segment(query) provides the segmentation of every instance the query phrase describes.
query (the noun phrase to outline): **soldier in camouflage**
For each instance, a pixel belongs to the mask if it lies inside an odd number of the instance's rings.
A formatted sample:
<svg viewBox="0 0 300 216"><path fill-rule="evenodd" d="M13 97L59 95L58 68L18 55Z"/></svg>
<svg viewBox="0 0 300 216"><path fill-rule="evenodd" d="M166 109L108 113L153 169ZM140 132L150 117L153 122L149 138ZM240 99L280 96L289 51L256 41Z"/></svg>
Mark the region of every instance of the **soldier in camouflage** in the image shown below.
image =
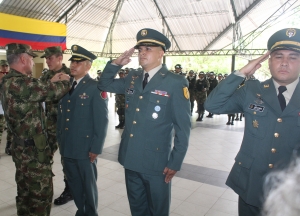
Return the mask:
<svg viewBox="0 0 300 216"><path fill-rule="evenodd" d="M117 113L119 117L119 124L114 128L124 129L125 121L125 94L116 94L115 97L117 112ZM125 71L121 69L118 74L120 79L123 79L125 76Z"/></svg>
<svg viewBox="0 0 300 216"><path fill-rule="evenodd" d="M2 77L7 74L8 74L9 70L9 66L7 60L1 60L1 67L0 80L2 80ZM11 155L11 150L10 150L12 139L12 132L11 134L10 130L7 130L7 135L6 139L7 139L5 150L5 152L7 155ZM4 130L6 124L3 116L1 117L0 115L0 120L1 124L0 129L1 133L0 140L1 140L3 130Z"/></svg>
<svg viewBox="0 0 300 216"><path fill-rule="evenodd" d="M44 50L44 54L40 57L46 59L46 62L49 69L43 72L42 76L39 78L43 82L47 82L52 79L53 76L58 73L64 73L70 75L70 69L66 67L66 65L62 63L63 59L63 54L62 50L60 46L52 46L54 47L49 47ZM60 98L57 100L49 101L45 102L45 110L47 122L48 141L53 153L57 150L58 146L56 134L57 115L58 105ZM60 196L54 200L54 205L62 205L73 199L66 177L64 175L65 188ZM60 162L63 164L63 161Z"/></svg>
<svg viewBox="0 0 300 216"><path fill-rule="evenodd" d="M189 81L189 86L188 88L190 96L191 110L191 116L193 111L194 106L195 96L195 90L196 76L193 70L191 70L190 69L189 74L187 77L188 83Z"/></svg>
<svg viewBox="0 0 300 216"><path fill-rule="evenodd" d="M17 184L17 192L16 203L18 215L43 216L50 215L51 205L53 195L52 166L53 151L47 141L47 134L44 127L45 115L41 103L45 101L52 101L57 100L69 91L70 87L69 81L70 77L68 75L61 73L56 74L49 82L43 82L31 76L34 63L32 59L38 55L33 53L30 46L25 44L21 44L11 43L6 46L6 51L7 59L11 69L9 73L4 76L0 88L2 95L1 99L7 123L13 134L13 141L11 150L12 156L16 169L15 179Z"/></svg>
<svg viewBox="0 0 300 216"><path fill-rule="evenodd" d="M196 121L202 121L203 119L204 111L205 111L204 107L204 103L207 97L207 90L209 89L209 85L210 85L207 79L205 79L205 73L201 71L198 76L199 76L199 78L196 82L195 87L195 95L198 107L198 117Z"/></svg>
<svg viewBox="0 0 300 216"><path fill-rule="evenodd" d="M218 84L218 82L215 76L215 74L213 71L209 73L209 78L207 79L209 83L209 89L207 91L207 96L209 95ZM209 113L209 115L205 117L212 118L213 118L214 113L213 115L213 113Z"/></svg>

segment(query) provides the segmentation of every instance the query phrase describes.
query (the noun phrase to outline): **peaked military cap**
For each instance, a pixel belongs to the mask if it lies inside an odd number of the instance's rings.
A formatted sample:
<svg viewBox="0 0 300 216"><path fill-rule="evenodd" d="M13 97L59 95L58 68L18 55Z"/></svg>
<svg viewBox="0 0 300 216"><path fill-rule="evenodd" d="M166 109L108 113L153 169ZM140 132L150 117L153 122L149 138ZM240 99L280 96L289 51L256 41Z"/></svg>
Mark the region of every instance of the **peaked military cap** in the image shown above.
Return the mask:
<svg viewBox="0 0 300 216"><path fill-rule="evenodd" d="M190 70L189 73L193 73L194 75L194 71L192 70Z"/></svg>
<svg viewBox="0 0 300 216"><path fill-rule="evenodd" d="M277 31L276 33L275 33L269 38L267 46L270 51L272 52L276 50L292 50L298 52L300 52L300 29L292 28L288 28Z"/></svg>
<svg viewBox="0 0 300 216"><path fill-rule="evenodd" d="M137 43L134 48L138 50L139 46L161 46L163 49L165 51L170 48L171 44L171 43L167 37L161 33L153 29L148 28L144 28L139 31L136 36L137 42Z"/></svg>
<svg viewBox="0 0 300 216"><path fill-rule="evenodd" d="M8 64L7 60L1 60L0 63L1 66L6 65L8 66Z"/></svg>
<svg viewBox="0 0 300 216"><path fill-rule="evenodd" d="M40 57L42 58L46 57L47 58L51 56L51 55L58 54L62 54L62 50L60 46L51 46L53 47L49 47L45 49L44 50L44 54Z"/></svg>
<svg viewBox="0 0 300 216"><path fill-rule="evenodd" d="M71 61L81 61L90 60L88 61L92 62L98 57L96 56L92 53L88 51L82 47L78 45L72 45L71 49L72 51L72 57L68 60Z"/></svg>
<svg viewBox="0 0 300 216"><path fill-rule="evenodd" d="M125 70L122 69L118 71L119 75L120 73L125 74Z"/></svg>
<svg viewBox="0 0 300 216"><path fill-rule="evenodd" d="M6 50L6 55L10 55L15 54L15 55L23 53L27 53L29 55L33 57L37 57L38 56L34 53L33 52L30 45L25 44L11 43L9 44L7 44L5 48Z"/></svg>
<svg viewBox="0 0 300 216"><path fill-rule="evenodd" d="M213 71L208 73L210 74L208 75L215 75Z"/></svg>
<svg viewBox="0 0 300 216"><path fill-rule="evenodd" d="M219 73L218 76L223 76L223 74Z"/></svg>
<svg viewBox="0 0 300 216"><path fill-rule="evenodd" d="M177 70L178 68L182 69L181 64L176 64L175 67Z"/></svg>
<svg viewBox="0 0 300 216"><path fill-rule="evenodd" d="M204 75L206 74L202 71L198 73L200 74L198 75Z"/></svg>

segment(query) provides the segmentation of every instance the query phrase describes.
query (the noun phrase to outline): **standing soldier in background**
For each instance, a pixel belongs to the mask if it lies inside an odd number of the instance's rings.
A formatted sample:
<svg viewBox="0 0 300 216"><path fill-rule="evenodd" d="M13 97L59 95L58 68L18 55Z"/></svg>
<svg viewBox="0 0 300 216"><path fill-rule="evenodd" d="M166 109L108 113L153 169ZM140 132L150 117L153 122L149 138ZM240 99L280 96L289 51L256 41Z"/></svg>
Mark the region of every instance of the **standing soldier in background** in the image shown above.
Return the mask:
<svg viewBox="0 0 300 216"><path fill-rule="evenodd" d="M7 135L6 140L7 140L5 149L5 153L8 155L11 155L11 149L12 137L13 139L12 134L9 129L8 131L7 129ZM1 60L1 75L0 79L2 82L2 77L7 74L8 74L9 70L9 66L7 60ZM2 123L0 124L3 124L1 128L2 128L1 132L1 136L2 136L2 133L4 129L5 121L3 117L3 121L1 120L0 120ZM1 137L0 138L1 141Z"/></svg>
<svg viewBox="0 0 300 216"><path fill-rule="evenodd" d="M51 206L53 194L52 167L52 162L53 155L51 147L47 141L47 136L44 123L45 117L41 103L45 101L52 101L60 98L69 91L69 76L61 73L56 74L49 82L43 82L31 76L34 63L32 59L38 55L33 53L30 46L25 44L10 43L6 47L7 60L10 67L10 72L3 78L0 89L2 93L1 99L8 127L13 132L13 141L11 150L12 156L16 169L15 179L17 184L17 192L16 203L18 215L28 215L33 216L50 215Z"/></svg>
<svg viewBox="0 0 300 216"><path fill-rule="evenodd" d="M191 116L193 111L194 106L195 96L195 89L196 77L193 70L190 70L189 73L189 77L188 75L187 79L189 83L189 87L188 88L190 96L191 110Z"/></svg>
<svg viewBox="0 0 300 216"><path fill-rule="evenodd" d="M99 81L101 76L102 72L101 70L97 70L97 77L94 79L97 81Z"/></svg>
<svg viewBox="0 0 300 216"><path fill-rule="evenodd" d="M55 74L60 73L64 73L70 75L70 70L66 66L66 65L62 63L63 59L63 54L62 50L60 46L52 46L54 47L49 47L44 50L44 54L40 58L46 58L46 62L48 66L49 70L46 71L45 70L40 79L43 82L48 82L52 79ZM54 154L58 147L56 135L56 130L58 103L60 98L56 99L58 100L48 101L45 104L46 110L45 108L47 123L48 141L53 153ZM54 200L54 204L58 205L62 205L73 199L67 182L66 177L64 177L65 187L64 191L58 198Z"/></svg>
<svg viewBox="0 0 300 216"><path fill-rule="evenodd" d="M115 97L116 103L117 113L119 117L119 124L114 128L124 129L125 121L125 94L116 94ZM125 73L124 70L121 69L118 74L120 79L123 79L125 77Z"/></svg>
<svg viewBox="0 0 300 216"><path fill-rule="evenodd" d="M195 86L195 95L198 107L198 117L196 121L202 121L203 119L204 111L205 111L204 107L204 103L207 97L207 91L209 88L209 83L207 79L205 79L205 73L201 71L198 76L199 76L199 79L196 81Z"/></svg>
<svg viewBox="0 0 300 216"><path fill-rule="evenodd" d="M181 64L176 64L175 67L175 74L177 74L182 75L183 73L182 74L182 69Z"/></svg>
<svg viewBox="0 0 300 216"><path fill-rule="evenodd" d="M220 83L224 78L222 74L220 72L218 75L218 83Z"/></svg>
<svg viewBox="0 0 300 216"><path fill-rule="evenodd" d="M209 78L207 79L209 83L209 88L207 92L207 97L213 89L218 85L218 82L213 71L209 73ZM205 117L212 118L213 118L213 113L209 112L209 115Z"/></svg>

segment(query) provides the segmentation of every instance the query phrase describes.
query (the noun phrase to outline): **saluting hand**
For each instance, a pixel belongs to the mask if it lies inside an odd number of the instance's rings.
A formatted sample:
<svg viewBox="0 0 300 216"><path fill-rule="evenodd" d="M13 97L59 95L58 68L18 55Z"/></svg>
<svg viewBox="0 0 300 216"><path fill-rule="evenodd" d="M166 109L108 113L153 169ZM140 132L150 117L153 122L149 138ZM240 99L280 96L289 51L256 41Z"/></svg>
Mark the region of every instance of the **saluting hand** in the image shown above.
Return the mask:
<svg viewBox="0 0 300 216"><path fill-rule="evenodd" d="M177 171L170 169L166 167L165 168L163 172L163 173L166 177L165 178L165 182L168 183L169 183L176 173Z"/></svg>
<svg viewBox="0 0 300 216"><path fill-rule="evenodd" d="M239 70L239 71L247 77L249 78L249 77L255 73L255 71L261 67L261 63L265 61L268 57L270 53L269 50L268 52L256 59L251 60L249 63Z"/></svg>
<svg viewBox="0 0 300 216"><path fill-rule="evenodd" d="M130 58L134 52L135 49L134 48L133 46L131 49L127 50L121 55L116 59L111 62L120 66L122 66L128 64L131 60Z"/></svg>

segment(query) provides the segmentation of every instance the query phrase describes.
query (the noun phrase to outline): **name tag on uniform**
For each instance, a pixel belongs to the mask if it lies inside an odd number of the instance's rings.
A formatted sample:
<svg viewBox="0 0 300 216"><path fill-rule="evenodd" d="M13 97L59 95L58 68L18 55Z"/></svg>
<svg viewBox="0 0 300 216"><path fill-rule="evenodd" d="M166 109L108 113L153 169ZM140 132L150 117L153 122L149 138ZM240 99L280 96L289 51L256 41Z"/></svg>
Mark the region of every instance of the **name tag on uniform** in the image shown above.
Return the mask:
<svg viewBox="0 0 300 216"><path fill-rule="evenodd" d="M254 104L250 104L248 108L255 111L262 112L263 112L263 111L265 107L263 106L258 105Z"/></svg>

